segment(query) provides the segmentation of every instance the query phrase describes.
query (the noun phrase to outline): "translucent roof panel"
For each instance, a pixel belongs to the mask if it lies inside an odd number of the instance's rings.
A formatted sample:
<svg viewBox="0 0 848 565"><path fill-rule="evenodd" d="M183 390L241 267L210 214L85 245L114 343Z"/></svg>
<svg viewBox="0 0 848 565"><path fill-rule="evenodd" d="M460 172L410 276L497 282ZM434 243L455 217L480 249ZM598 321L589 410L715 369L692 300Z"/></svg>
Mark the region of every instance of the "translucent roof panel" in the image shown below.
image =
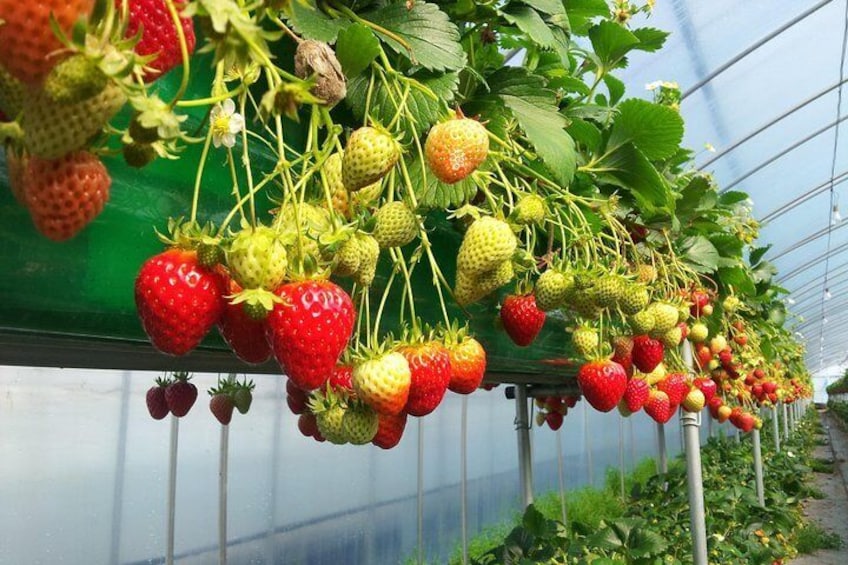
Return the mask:
<svg viewBox="0 0 848 565"><path fill-rule="evenodd" d="M622 77L634 91L648 97L641 85L658 80L677 81L685 95L680 109L686 121L685 143L696 152L695 164L714 175L721 188L732 187L749 193L754 204L754 216L763 221L760 243L773 245L766 257L778 266L780 283L794 293L788 303L791 313L803 315L802 333L807 341L809 369L816 370L824 362L837 362L846 355L845 340L848 328L848 119L834 126L844 115L838 111L840 96L848 98L848 89L842 69L847 4L830 0L813 0L775 3L767 0L695 2L684 0L659 1L652 16L640 23L672 32L660 56L634 56ZM833 221L832 203L843 205L846 225ZM830 288L833 298L823 302L825 288ZM707 142L717 149L715 154L704 149ZM834 143L838 136L838 145L834 164ZM841 107L848 109L848 100L844 100ZM831 173L836 180L831 190Z"/></svg>

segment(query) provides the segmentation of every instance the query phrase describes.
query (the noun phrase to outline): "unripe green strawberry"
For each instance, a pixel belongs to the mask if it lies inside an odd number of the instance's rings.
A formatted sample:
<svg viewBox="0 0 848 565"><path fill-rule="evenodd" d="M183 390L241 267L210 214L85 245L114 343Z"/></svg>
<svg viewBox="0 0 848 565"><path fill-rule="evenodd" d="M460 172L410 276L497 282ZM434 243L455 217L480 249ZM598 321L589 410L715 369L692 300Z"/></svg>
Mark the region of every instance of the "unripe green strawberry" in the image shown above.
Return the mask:
<svg viewBox="0 0 848 565"><path fill-rule="evenodd" d="M642 283L649 284L655 282L657 275L656 269L652 265L644 264L639 264L636 270L637 281Z"/></svg>
<svg viewBox="0 0 848 565"><path fill-rule="evenodd" d="M400 352L389 352L375 358L358 363L353 369L353 384L357 397L369 405L376 411L383 414L395 415L401 413L408 399L411 382L411 372L406 358Z"/></svg>
<svg viewBox="0 0 848 565"><path fill-rule="evenodd" d="M349 191L356 191L382 179L398 161L400 154L400 150L396 141L387 133L372 127L366 126L358 129L351 134L345 150L342 162L342 176L344 184Z"/></svg>
<svg viewBox="0 0 848 565"><path fill-rule="evenodd" d="M24 131L24 143L31 154L47 159L58 158L86 145L90 139L100 132L111 118L121 109L126 99L122 91L115 84L110 84L93 98L73 104L54 103L44 91L33 91L24 100L21 124Z"/></svg>
<svg viewBox="0 0 848 565"><path fill-rule="evenodd" d="M583 357L588 359L593 356L597 349L599 344L599 336L595 329L588 326L580 326L572 333L572 343L576 352Z"/></svg>
<svg viewBox="0 0 848 565"><path fill-rule="evenodd" d="M477 276L470 275L463 271L457 271L456 287L454 293L457 303L462 306L475 302L501 287L509 283L514 277L514 269L511 261L503 261L496 269L489 271Z"/></svg>
<svg viewBox="0 0 848 565"><path fill-rule="evenodd" d="M540 225L544 222L546 215L546 205L543 198L535 194L529 194L520 198L513 212L515 222L521 225Z"/></svg>
<svg viewBox="0 0 848 565"><path fill-rule="evenodd" d="M350 196L347 189L344 185L342 179L342 153L338 152L329 156L325 161L321 169L321 175L331 196L332 205L334 210L346 218L350 217Z"/></svg>
<svg viewBox="0 0 848 565"><path fill-rule="evenodd" d="M671 329L664 332L660 335L658 335L658 339L663 342L666 348L674 348L678 346L682 340L682 329L676 326ZM653 331L650 335L654 335Z"/></svg>
<svg viewBox="0 0 848 565"><path fill-rule="evenodd" d="M574 284L572 276L553 269L549 269L540 276L536 283L534 293L535 294L537 307L542 310L547 312L562 307L570 289Z"/></svg>
<svg viewBox="0 0 848 565"><path fill-rule="evenodd" d="M383 184L381 180L376 182L349 194L350 200L351 214L356 215L363 211L373 208L378 202L383 190Z"/></svg>
<svg viewBox="0 0 848 565"><path fill-rule="evenodd" d="M274 290L282 281L285 276L288 264L286 248L279 235L274 228L259 225L255 228L245 228L237 234L230 244L226 254L227 263L230 269L232 277L244 289L261 288L268 290Z"/></svg>
<svg viewBox="0 0 848 565"><path fill-rule="evenodd" d="M677 308L678 313L678 317L677 319L678 323L682 323L687 321L690 316L689 307L684 304L680 304Z"/></svg>
<svg viewBox="0 0 848 565"><path fill-rule="evenodd" d="M294 264L309 257L317 262L321 255L317 240L323 234L330 230L331 225L328 211L322 207L307 203L299 204L296 209L293 203L289 202L282 205L279 212L279 223L289 232L286 241L292 242L287 245L287 251L290 264ZM297 230L298 223L295 219L299 220L300 230ZM298 246L298 231L300 236ZM302 259L299 255L302 250Z"/></svg>
<svg viewBox="0 0 848 565"><path fill-rule="evenodd" d="M133 141L137 143L150 144L159 140L158 127L146 127L139 122L139 114L135 114L132 118L128 127L128 132Z"/></svg>
<svg viewBox="0 0 848 565"><path fill-rule="evenodd" d="M25 89L22 83L14 77L4 68L0 65L0 111L8 118L13 119L17 118L23 107L23 102L26 95Z"/></svg>
<svg viewBox="0 0 848 565"><path fill-rule="evenodd" d="M595 281L594 290L595 301L598 306L605 308L615 308L619 301L625 289L625 283L624 279L616 275L606 275Z"/></svg>
<svg viewBox="0 0 848 565"><path fill-rule="evenodd" d="M706 340L709 335L708 327L704 324L699 322L692 325L690 329L689 336L690 341L694 343L702 343Z"/></svg>
<svg viewBox="0 0 848 565"><path fill-rule="evenodd" d="M415 215L403 202L395 201L386 204L379 209L375 216L376 223L372 234L382 249L397 247L401 247L413 241L418 233L418 222Z"/></svg>
<svg viewBox="0 0 848 565"><path fill-rule="evenodd" d="M457 116L456 118L433 126L430 131L425 142L425 158L430 169L439 180L448 184L455 183L467 177L485 160L488 153L489 145L488 133L481 123L472 119Z"/></svg>
<svg viewBox="0 0 848 565"><path fill-rule="evenodd" d="M664 332L669 330L676 326L678 322L678 311L676 307L670 304L661 302L654 302L648 306L647 311L653 315L654 319L654 324L653 331L658 332Z"/></svg>
<svg viewBox="0 0 848 565"><path fill-rule="evenodd" d="M377 413L368 405L360 401L349 403L342 420L342 432L348 442L354 445L363 445L370 442L375 436L378 430L379 421Z"/></svg>
<svg viewBox="0 0 848 565"><path fill-rule="evenodd" d="M354 235L343 243L336 254L336 263L332 273L339 276L352 276L360 269L362 254L359 243L359 239Z"/></svg>
<svg viewBox="0 0 848 565"><path fill-rule="evenodd" d="M517 246L517 239L507 223L489 216L484 216L473 222L467 231L460 247L457 262L457 269L469 275L474 276L494 270L510 259Z"/></svg>
<svg viewBox="0 0 848 565"><path fill-rule="evenodd" d="M634 334L639 335L646 334L652 331L655 326L655 319L652 312L648 310L644 310L637 313L630 318L629 322Z"/></svg>
<svg viewBox="0 0 848 565"><path fill-rule="evenodd" d="M95 61L82 54L75 54L57 63L44 80L43 88L52 101L62 104L72 104L86 100L100 93L108 85L108 78L100 69Z"/></svg>
<svg viewBox="0 0 848 565"><path fill-rule="evenodd" d="M210 238L210 241L202 241L197 247L198 262L203 266L209 268L221 263L224 259L224 252L218 241L216 242Z"/></svg>
<svg viewBox="0 0 848 565"><path fill-rule="evenodd" d="M578 289L576 284L568 294L566 299L567 305L582 317L590 319L595 318L599 315L601 311L595 299L595 291L594 287Z"/></svg>
<svg viewBox="0 0 848 565"><path fill-rule="evenodd" d="M624 314L629 315L633 315L646 308L650 300L648 292L644 285L639 283L630 283L625 285L623 292L621 293L618 305Z"/></svg>
<svg viewBox="0 0 848 565"><path fill-rule="evenodd" d="M732 313L736 311L739 307L741 303L739 299L735 296L731 295L724 299L722 305L725 312Z"/></svg>
<svg viewBox="0 0 848 565"><path fill-rule="evenodd" d="M356 236L360 254L360 260L359 267L354 276L356 283L362 286L370 286L374 279L379 258L380 250L379 245L374 237L370 235L360 234Z"/></svg>
<svg viewBox="0 0 848 565"><path fill-rule="evenodd" d="M322 436L328 441L334 444L341 445L347 443L347 436L344 429L344 419L346 411L341 404L336 404L315 414L318 429Z"/></svg>

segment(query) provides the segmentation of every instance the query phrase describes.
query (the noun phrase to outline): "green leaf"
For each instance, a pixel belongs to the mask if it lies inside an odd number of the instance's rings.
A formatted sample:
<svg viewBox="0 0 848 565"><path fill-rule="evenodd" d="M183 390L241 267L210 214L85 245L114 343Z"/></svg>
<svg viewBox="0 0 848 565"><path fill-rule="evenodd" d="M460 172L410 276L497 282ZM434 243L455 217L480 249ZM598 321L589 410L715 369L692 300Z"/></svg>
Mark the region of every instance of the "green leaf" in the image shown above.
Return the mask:
<svg viewBox="0 0 848 565"><path fill-rule="evenodd" d="M731 206L740 202L746 201L749 197L747 193L739 191L727 191L720 194L719 198L719 202L724 206Z"/></svg>
<svg viewBox="0 0 848 565"><path fill-rule="evenodd" d="M554 92L546 88L544 78L530 73L524 68L503 68L492 75L488 79L493 88L490 96L497 97L512 114L549 171L553 174L556 181L564 186L569 184L576 169L576 153L573 140L565 130L568 121L559 113Z"/></svg>
<svg viewBox="0 0 848 565"><path fill-rule="evenodd" d="M786 310L785 306L781 303L775 303L769 310L768 315L768 319L773 325L780 326L784 324L786 317Z"/></svg>
<svg viewBox="0 0 848 565"><path fill-rule="evenodd" d="M565 7L571 29L574 34L581 35L585 35L591 25L593 19L599 17L605 17L609 15L609 8L605 0L564 0Z"/></svg>
<svg viewBox="0 0 848 565"><path fill-rule="evenodd" d="M602 106L591 104L584 105L579 105L567 109L566 114L568 118L575 117L594 121L600 124L607 124L616 115L617 111L614 107Z"/></svg>
<svg viewBox="0 0 848 565"><path fill-rule="evenodd" d="M639 44L639 38L623 27L610 21L604 21L589 30L588 34L594 50L604 69L608 70L612 68L631 50Z"/></svg>
<svg viewBox="0 0 848 565"><path fill-rule="evenodd" d="M613 148L626 143L632 143L644 153L649 160L662 160L674 154L682 140L684 128L682 119L679 113L668 107L637 99L628 99L617 106L619 113L615 120L610 138L607 146Z"/></svg>
<svg viewBox="0 0 848 565"><path fill-rule="evenodd" d="M733 287L736 292L748 295L752 295L756 294L756 288L754 282L743 267L735 266L737 267L721 268L718 269L718 278L724 285Z"/></svg>
<svg viewBox="0 0 848 565"><path fill-rule="evenodd" d="M459 70L465 65L465 55L460 43L460 36L456 26L436 5L424 2L416 2L411 10L403 3L390 4L371 12L366 13L362 17L392 32L407 42L410 48L411 54L399 42L381 33L380 38L395 51L409 58L412 62L430 70Z"/></svg>
<svg viewBox="0 0 848 565"><path fill-rule="evenodd" d="M707 193L711 188L708 180L703 176L695 176L689 182L681 191L676 206L676 214L682 221L686 221L692 214L699 210L703 210L704 198Z"/></svg>
<svg viewBox="0 0 848 565"><path fill-rule="evenodd" d="M518 0L522 3L533 8L542 13L553 15L564 15L566 12L562 0Z"/></svg>
<svg viewBox="0 0 848 565"><path fill-rule="evenodd" d="M707 273L715 271L718 265L719 254L711 242L703 236L694 236L686 238L683 242L682 247L683 254L694 269L700 272Z"/></svg>
<svg viewBox="0 0 848 565"><path fill-rule="evenodd" d="M669 34L669 33L658 29L647 27L632 30L632 33L639 39L640 43L633 49L635 49L647 52L654 52L662 48Z"/></svg>
<svg viewBox="0 0 848 565"><path fill-rule="evenodd" d="M352 24L349 20L331 18L321 11L313 4L301 2L291 2L290 7L290 13L287 17L288 21L297 32L305 38L330 43L334 43L339 32Z"/></svg>
<svg viewBox="0 0 848 565"><path fill-rule="evenodd" d="M431 90L436 95L435 100L417 88L411 88L407 100L408 109L416 121L411 125L416 135L420 135L443 116L445 111L445 104L449 104L454 98L458 83L458 74L453 72L444 74L436 74L425 71L420 71L410 77ZM345 101L350 106L358 120L363 121L371 73L362 73L350 80ZM372 96L370 113L379 123L389 124L395 115L395 106L383 82L375 79Z"/></svg>
<svg viewBox="0 0 848 565"><path fill-rule="evenodd" d="M623 82L610 74L605 74L603 80L607 87L610 97L609 101L611 105L617 104L625 93L625 86Z"/></svg>
<svg viewBox="0 0 848 565"><path fill-rule="evenodd" d="M750 251L749 259L751 265L757 265L762 259L767 252L772 248L772 243L762 247L755 248Z"/></svg>
<svg viewBox="0 0 848 565"><path fill-rule="evenodd" d="M346 76L350 79L358 75L367 68L380 52L379 42L370 29L359 23L355 23L338 34L336 49L337 57Z"/></svg>
<svg viewBox="0 0 848 565"><path fill-rule="evenodd" d="M603 158L596 166L604 169L610 175L619 181L620 185L629 189L639 208L642 215L646 220L659 215L671 215L674 205L673 196L668 186L652 164L633 144L624 144Z"/></svg>
<svg viewBox="0 0 848 565"><path fill-rule="evenodd" d="M643 558L662 554L669 547L669 543L662 535L644 528L636 528L631 533L628 540L628 545L631 555L636 558Z"/></svg>
<svg viewBox="0 0 848 565"><path fill-rule="evenodd" d="M501 12L506 21L516 26L532 41L536 44L544 48L552 48L556 46L556 41L550 29L538 12L527 6L510 6Z"/></svg>
<svg viewBox="0 0 848 565"><path fill-rule="evenodd" d="M744 242L733 234L726 233L725 232L710 235L709 238L719 253L722 257L731 258L741 261Z"/></svg>
<svg viewBox="0 0 848 565"><path fill-rule="evenodd" d="M425 170L420 159L411 157L407 162L408 170L411 182L415 190L416 199L420 207L426 209L437 209L456 208L468 202L477 192L478 188L470 176L454 184L445 184L438 180L430 171L426 169L426 182L425 177Z"/></svg>
<svg viewBox="0 0 848 565"><path fill-rule="evenodd" d="M522 524L524 528L530 535L539 536L546 532L547 521L542 513L531 504L527 508L523 517Z"/></svg>
<svg viewBox="0 0 848 565"><path fill-rule="evenodd" d="M587 121L575 117L567 128L568 132L576 142L582 145L591 153L597 152L601 145L602 141L602 134L599 128Z"/></svg>

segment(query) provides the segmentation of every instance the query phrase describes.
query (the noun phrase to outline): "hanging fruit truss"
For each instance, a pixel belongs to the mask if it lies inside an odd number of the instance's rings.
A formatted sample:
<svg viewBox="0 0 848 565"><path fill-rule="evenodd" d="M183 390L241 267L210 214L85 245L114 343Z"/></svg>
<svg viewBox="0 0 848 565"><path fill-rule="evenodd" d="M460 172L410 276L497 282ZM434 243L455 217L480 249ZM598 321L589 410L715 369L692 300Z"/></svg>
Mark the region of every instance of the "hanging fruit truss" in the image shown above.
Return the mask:
<svg viewBox="0 0 848 565"><path fill-rule="evenodd" d="M165 160L194 186L190 202L176 217L155 219L163 250L140 265L134 291L138 315L151 343L163 353L180 357L197 347L214 326L244 363L260 363L274 356L290 380L289 403L317 418L301 427L315 437L393 445L390 427L434 411L448 389L466 395L482 385L487 353L476 338L475 320L494 313L515 347L531 347L545 323L556 325L560 364L574 363L581 393L595 409L629 414L641 409L665 423L680 405L750 429L758 423L753 406L810 395L802 349L783 326L785 314L773 267L762 259L766 249L754 247L758 228L743 192L720 192L709 174L693 169L691 151L681 147L680 91L674 83L655 83L652 101L629 97L615 71L662 48L667 33L632 23L651 15L652 4L596 0L517 0L493 2L157 0L42 2L36 7L0 0L0 99L10 188L38 231L53 241L72 239L98 215L131 174L112 184L108 165L120 158L136 169ZM542 418L555 428L574 398L541 400ZM229 205L210 211L207 187L224 178L231 194ZM693 382L677 348L688 337L702 373ZM213 399L239 388L228 381L213 392Z"/></svg>

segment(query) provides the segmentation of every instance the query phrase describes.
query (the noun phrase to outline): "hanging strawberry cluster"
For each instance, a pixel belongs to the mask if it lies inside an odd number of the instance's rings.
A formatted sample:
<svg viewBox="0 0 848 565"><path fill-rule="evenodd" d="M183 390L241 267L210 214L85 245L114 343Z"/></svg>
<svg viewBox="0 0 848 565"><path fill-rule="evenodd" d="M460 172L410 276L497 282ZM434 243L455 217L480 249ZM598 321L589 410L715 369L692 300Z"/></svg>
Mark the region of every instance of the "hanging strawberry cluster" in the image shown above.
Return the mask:
<svg viewBox="0 0 848 565"><path fill-rule="evenodd" d="M672 82L655 85L653 101L625 97L625 86L614 74L629 58L661 49L667 33L634 23L651 12L652 2L557 2L477 4L390 1L363 7L337 1L240 3L233 0L119 0L113 5L81 2L71 19L53 9L59 26L71 38L47 38L50 50L66 45L50 80L22 75L0 36L3 90L0 109L17 120L4 129L15 142L7 153L13 184L31 209L41 202L26 185L36 175L22 173L41 152L63 137L47 133L47 123L66 118L76 96L87 106L69 151L121 152L130 165L143 166L156 156L176 158L187 143L203 146L199 161L179 160L194 172L192 207L168 224L164 251L143 263L136 279L135 298L141 323L154 346L167 355L186 355L215 327L240 360L256 364L274 358L288 378L288 402L305 436L337 443L396 445L408 416L423 417L436 409L448 391L467 395L482 385L487 355L479 339L481 313L497 311L501 326L517 347L528 347L551 325L565 355L580 364L576 380L587 402L597 410L631 414L642 409L658 422L667 422L679 407L695 412L708 405L718 417L736 408L747 415L756 403L790 401L808 389L800 351L782 325L780 294L763 249L750 248L758 231L742 192L719 193L710 176L691 169L692 152L681 147L680 91ZM198 217L204 185L212 174L228 177L234 205L212 218ZM193 62L212 64L205 98L184 100ZM19 83L43 80L42 88L62 110L31 109ZM180 64L183 70L174 99L164 103L150 82ZM545 399L544 421L558 428L569 399ZM677 349L688 336L703 373L695 380ZM187 108L206 108L203 126L190 134L184 131ZM125 126L104 125L127 100L134 111ZM0 34L31 25L13 14ZM91 15L86 25L70 29L78 14ZM42 183L61 195L73 194L49 180ZM193 24L204 31L196 56ZM422 316L422 304L438 304L438 312ZM103 207L86 204L87 222ZM514 50L522 59L509 65L504 53Z"/></svg>

